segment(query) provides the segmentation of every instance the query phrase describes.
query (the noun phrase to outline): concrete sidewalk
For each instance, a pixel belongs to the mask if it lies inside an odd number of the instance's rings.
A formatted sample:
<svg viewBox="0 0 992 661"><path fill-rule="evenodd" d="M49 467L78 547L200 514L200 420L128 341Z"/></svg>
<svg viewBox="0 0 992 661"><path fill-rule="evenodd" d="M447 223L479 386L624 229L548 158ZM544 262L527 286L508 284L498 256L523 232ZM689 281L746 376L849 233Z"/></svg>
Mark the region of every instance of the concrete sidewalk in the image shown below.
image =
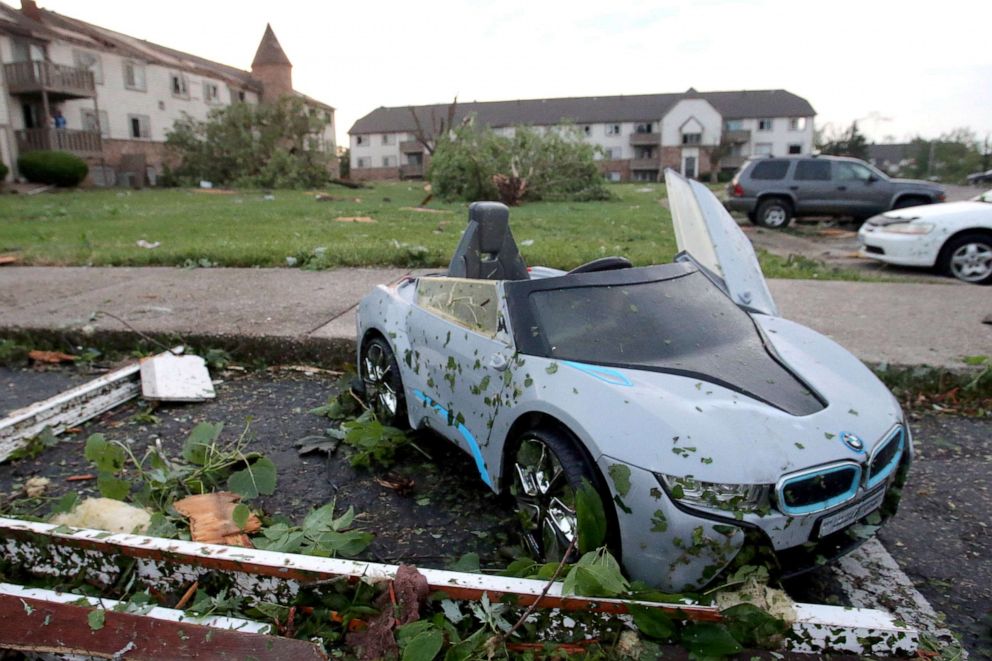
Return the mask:
<svg viewBox="0 0 992 661"><path fill-rule="evenodd" d="M160 337L179 336L201 344L229 347L237 345L269 346L269 356L316 356L329 361L348 360L354 349L354 307L375 284L394 281L408 272L403 269L339 269L317 272L288 269L190 269L169 268L5 267L0 270L0 332L8 334L20 330L77 336L82 331L127 337L131 330L114 318L96 313L105 312L121 318L136 330ZM831 336L866 362L960 368L962 356L992 354L992 326L981 321L992 313L992 288L908 283L889 284L806 280L771 280L770 286L784 316Z"/></svg>

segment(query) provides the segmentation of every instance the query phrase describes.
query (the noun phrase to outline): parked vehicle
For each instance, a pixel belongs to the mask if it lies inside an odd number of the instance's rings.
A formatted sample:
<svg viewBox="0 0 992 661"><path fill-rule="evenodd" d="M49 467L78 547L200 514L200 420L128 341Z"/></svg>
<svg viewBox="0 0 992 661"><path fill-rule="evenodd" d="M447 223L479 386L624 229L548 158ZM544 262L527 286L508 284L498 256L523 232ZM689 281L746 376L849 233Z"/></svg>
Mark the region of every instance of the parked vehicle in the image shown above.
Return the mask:
<svg viewBox="0 0 992 661"><path fill-rule="evenodd" d="M810 156L806 157L762 157L749 159L734 176L728 187L727 209L745 213L751 221L768 228L785 228L793 217L814 216L844 216L862 220L884 211L945 201L943 186L923 181L891 178L864 161L847 157Z"/></svg>
<svg viewBox="0 0 992 661"><path fill-rule="evenodd" d="M507 207L491 202L471 204L468 224L446 273L407 279L393 286L379 286L361 301L358 313L358 364L365 395L381 422L434 430L468 452L487 487L513 496L523 527L523 539L535 558L548 562L563 556L577 533L576 490L587 480L602 496L610 541L630 576L668 590L694 589L717 580L737 556L777 558L783 574L799 573L852 550L895 511L913 450L906 420L894 396L859 360L823 335L780 317L747 237L706 186L668 170L665 177L680 253L674 263L637 268L622 257L604 257L567 272L543 267L526 268L509 229Z"/></svg>
<svg viewBox="0 0 992 661"><path fill-rule="evenodd" d="M859 231L860 254L865 257L896 265L931 268L969 283L992 285L992 189L967 201L950 203L938 206L924 206L907 208L878 215L868 220Z"/></svg>

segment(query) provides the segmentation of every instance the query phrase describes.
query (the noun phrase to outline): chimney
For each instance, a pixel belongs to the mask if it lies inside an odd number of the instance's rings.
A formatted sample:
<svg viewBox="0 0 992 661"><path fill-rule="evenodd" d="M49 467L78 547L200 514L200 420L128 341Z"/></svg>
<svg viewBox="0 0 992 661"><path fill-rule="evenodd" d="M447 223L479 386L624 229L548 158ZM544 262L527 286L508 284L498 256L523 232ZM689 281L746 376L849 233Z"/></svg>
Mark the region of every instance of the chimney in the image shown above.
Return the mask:
<svg viewBox="0 0 992 661"><path fill-rule="evenodd" d="M42 14L35 0L21 0L21 13L32 20L40 22L42 21Z"/></svg>
<svg viewBox="0 0 992 661"><path fill-rule="evenodd" d="M274 102L284 95L293 95L292 78L292 65L282 48L269 23L265 31L252 62L252 76L263 84L262 101L268 103Z"/></svg>

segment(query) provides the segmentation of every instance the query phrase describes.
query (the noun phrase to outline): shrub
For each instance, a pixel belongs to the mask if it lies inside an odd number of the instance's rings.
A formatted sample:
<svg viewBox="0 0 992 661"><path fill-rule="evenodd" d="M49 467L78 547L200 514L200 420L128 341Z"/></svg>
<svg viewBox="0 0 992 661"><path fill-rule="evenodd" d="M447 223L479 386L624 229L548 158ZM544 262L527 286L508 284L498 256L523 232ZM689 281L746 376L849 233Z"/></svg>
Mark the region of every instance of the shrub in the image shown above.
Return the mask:
<svg viewBox="0 0 992 661"><path fill-rule="evenodd" d="M6 177L9 172L9 168L0 160L0 183L2 183Z"/></svg>
<svg viewBox="0 0 992 661"><path fill-rule="evenodd" d="M18 159L18 167L22 175L30 182L38 183L51 184L62 187L73 187L78 185L86 178L88 171L88 167L82 159L70 153L57 151L32 151L21 155Z"/></svg>

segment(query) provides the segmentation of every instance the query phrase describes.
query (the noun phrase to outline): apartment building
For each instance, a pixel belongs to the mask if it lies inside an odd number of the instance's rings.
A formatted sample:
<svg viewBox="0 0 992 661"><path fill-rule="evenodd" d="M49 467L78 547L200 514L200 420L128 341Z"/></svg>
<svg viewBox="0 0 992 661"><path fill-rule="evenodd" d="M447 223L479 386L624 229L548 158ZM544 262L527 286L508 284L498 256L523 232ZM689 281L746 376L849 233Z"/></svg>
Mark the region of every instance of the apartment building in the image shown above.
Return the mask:
<svg viewBox="0 0 992 661"><path fill-rule="evenodd" d="M576 124L585 140L602 148L600 167L607 178L614 181L658 181L664 168L673 168L690 177L708 175L713 169L734 170L752 155L808 154L813 150L815 112L807 100L784 90L765 90L698 92L691 88L684 93L460 103L456 107L455 122L474 114L477 122L507 134L516 126L524 125L546 129L567 122ZM447 104L409 107L381 107L358 119L349 131L351 177L358 180L412 178L423 176L429 155L416 137L418 128L428 134L448 112Z"/></svg>
<svg viewBox="0 0 992 661"><path fill-rule="evenodd" d="M334 107L293 91L291 64L270 26L266 27L249 72L152 43L39 8L33 0L22 0L20 11L0 2L0 55L3 76L0 85L0 157L11 169L14 178L18 154L28 151L53 149L75 153L89 162L92 184L101 185L154 183L169 158L164 147L167 134L174 122L185 114L203 120L212 109L237 102L256 103L273 101L287 94L302 97L312 113L320 113L327 122L319 148L335 154Z"/></svg>

